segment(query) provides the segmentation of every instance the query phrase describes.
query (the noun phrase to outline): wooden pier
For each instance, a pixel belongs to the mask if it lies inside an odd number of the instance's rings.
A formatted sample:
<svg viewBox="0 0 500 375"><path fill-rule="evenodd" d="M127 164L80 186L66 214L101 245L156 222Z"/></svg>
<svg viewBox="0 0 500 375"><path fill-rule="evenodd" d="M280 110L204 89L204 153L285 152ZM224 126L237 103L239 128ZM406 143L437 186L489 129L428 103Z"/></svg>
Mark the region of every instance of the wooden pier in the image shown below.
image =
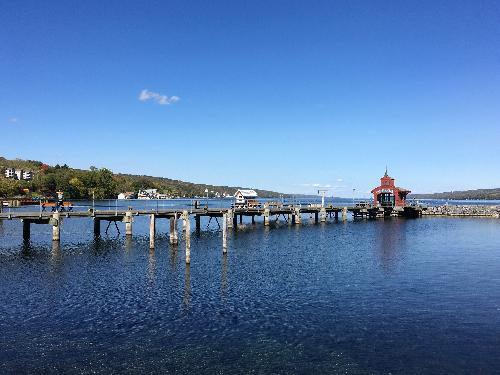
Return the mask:
<svg viewBox="0 0 500 375"><path fill-rule="evenodd" d="M263 207L247 208L209 208L138 210L130 208L126 210L97 210L62 212L25 212L21 211L0 213L0 220L21 220L23 224L23 239L29 242L31 224L44 224L52 226L52 241L60 241L60 229L63 221L69 219L87 218L93 220L93 231L95 237L99 237L101 233L101 222L108 222L106 231L112 223L119 230L118 223L125 223L125 236L132 236L134 217L141 216L149 216L149 224L150 248L155 248L156 226L156 220L165 219L169 221L169 242L175 246L179 242L178 221L182 220L182 230L184 235L186 263L190 263L190 255L191 217L194 217L196 234L201 231L201 217L209 218L209 223L213 218L222 230L223 238L223 253L227 252L227 229L235 230L243 221L243 217L250 217L253 225L256 217L262 217L264 226L269 226L272 221L283 220L291 225L301 225L303 215L309 215L314 218L315 223L323 223L330 219L339 220L339 215L342 220L347 220L348 211L352 214L354 219L364 219L391 216L419 217L423 211L418 207L405 207L401 209L365 206L340 207L315 205L299 206L293 205L269 206L265 204Z"/></svg>

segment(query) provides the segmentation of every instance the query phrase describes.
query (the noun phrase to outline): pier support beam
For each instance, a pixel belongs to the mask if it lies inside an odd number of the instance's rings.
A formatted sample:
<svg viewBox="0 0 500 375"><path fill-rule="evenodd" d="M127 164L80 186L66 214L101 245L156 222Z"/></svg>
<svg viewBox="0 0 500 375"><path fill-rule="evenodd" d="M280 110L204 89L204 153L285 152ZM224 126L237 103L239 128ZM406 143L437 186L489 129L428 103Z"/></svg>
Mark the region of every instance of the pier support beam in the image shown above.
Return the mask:
<svg viewBox="0 0 500 375"><path fill-rule="evenodd" d="M227 214L223 214L223 229L222 227L223 235L223 254L226 254L227 252L227 226L228 222L227 218Z"/></svg>
<svg viewBox="0 0 500 375"><path fill-rule="evenodd" d="M347 211L348 213L347 207L343 207L342 212L342 220L345 220L343 221L347 220Z"/></svg>
<svg viewBox="0 0 500 375"><path fill-rule="evenodd" d="M29 220L23 220L23 240L25 241L29 241L30 239L30 224Z"/></svg>
<svg viewBox="0 0 500 375"><path fill-rule="evenodd" d="M60 225L61 223L60 218L60 214L59 212L55 212L52 216L52 224L53 228L52 233L52 240L55 241L60 241Z"/></svg>
<svg viewBox="0 0 500 375"><path fill-rule="evenodd" d="M190 226L189 213L186 209L182 214L183 222L183 227L185 230L185 258L186 264L190 264Z"/></svg>
<svg viewBox="0 0 500 375"><path fill-rule="evenodd" d="M154 249L155 245L155 225L156 221L155 216L154 214L151 214L150 217L149 236L150 234L150 249Z"/></svg>
<svg viewBox="0 0 500 375"><path fill-rule="evenodd" d="M269 226L270 216L270 212L269 208L265 208L264 211L264 224L265 226Z"/></svg>
<svg viewBox="0 0 500 375"><path fill-rule="evenodd" d="M337 210L334 215L335 216L335 220L337 221L339 217L339 213Z"/></svg>
<svg viewBox="0 0 500 375"><path fill-rule="evenodd" d="M171 244L175 245L178 244L178 233L177 222L177 218L176 216L169 219L170 225L169 237L170 243Z"/></svg>
<svg viewBox="0 0 500 375"><path fill-rule="evenodd" d="M323 206L320 210L320 221L322 222L326 222L327 215L326 210Z"/></svg>
<svg viewBox="0 0 500 375"><path fill-rule="evenodd" d="M255 215L253 215L251 216L252 224L255 224Z"/></svg>
<svg viewBox="0 0 500 375"><path fill-rule="evenodd" d="M240 215L239 221L241 225L243 222L243 215Z"/></svg>
<svg viewBox="0 0 500 375"><path fill-rule="evenodd" d="M125 214L125 220L126 236L132 236L132 220L133 222L132 215L132 211L128 210Z"/></svg>
<svg viewBox="0 0 500 375"><path fill-rule="evenodd" d="M201 230L201 219L200 215L195 215L195 221L196 233L199 234Z"/></svg>
<svg viewBox="0 0 500 375"><path fill-rule="evenodd" d="M93 218L93 227L94 237L99 237L100 235L100 220L95 218Z"/></svg>
<svg viewBox="0 0 500 375"><path fill-rule="evenodd" d="M295 223L297 224L301 224L301 219L302 219L300 211L300 208L295 208Z"/></svg>
<svg viewBox="0 0 500 375"><path fill-rule="evenodd" d="M319 219L319 213L317 212L314 213L315 218L313 219L315 219L315 223L318 223Z"/></svg>

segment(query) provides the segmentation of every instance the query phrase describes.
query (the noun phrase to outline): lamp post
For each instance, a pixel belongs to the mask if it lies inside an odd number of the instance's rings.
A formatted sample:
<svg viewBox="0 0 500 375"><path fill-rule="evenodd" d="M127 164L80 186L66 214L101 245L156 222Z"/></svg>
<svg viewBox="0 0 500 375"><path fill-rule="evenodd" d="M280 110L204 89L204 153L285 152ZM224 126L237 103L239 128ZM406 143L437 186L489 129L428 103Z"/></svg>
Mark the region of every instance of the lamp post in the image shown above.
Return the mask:
<svg viewBox="0 0 500 375"><path fill-rule="evenodd" d="M325 207L325 195L327 191L328 190L323 189L319 189L318 192L318 194L321 194L321 206L322 208Z"/></svg>
<svg viewBox="0 0 500 375"><path fill-rule="evenodd" d="M357 189L353 188L352 190L353 192L352 199L353 207L355 204L355 190Z"/></svg>
<svg viewBox="0 0 500 375"><path fill-rule="evenodd" d="M206 207L208 210L208 188L205 189L206 197Z"/></svg>

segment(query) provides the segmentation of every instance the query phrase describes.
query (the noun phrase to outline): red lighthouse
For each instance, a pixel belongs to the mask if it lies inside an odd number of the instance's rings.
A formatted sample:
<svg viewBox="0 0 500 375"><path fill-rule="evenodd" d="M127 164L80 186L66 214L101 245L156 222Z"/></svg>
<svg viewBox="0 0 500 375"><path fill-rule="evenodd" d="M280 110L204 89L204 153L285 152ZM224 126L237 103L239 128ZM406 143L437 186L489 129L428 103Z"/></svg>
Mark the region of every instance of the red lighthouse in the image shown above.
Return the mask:
<svg viewBox="0 0 500 375"><path fill-rule="evenodd" d="M386 167L385 175L381 179L380 186L375 188L371 192L374 196L374 205L378 207L404 207L406 204L406 197L411 191L406 189L395 186L395 180L388 175Z"/></svg>

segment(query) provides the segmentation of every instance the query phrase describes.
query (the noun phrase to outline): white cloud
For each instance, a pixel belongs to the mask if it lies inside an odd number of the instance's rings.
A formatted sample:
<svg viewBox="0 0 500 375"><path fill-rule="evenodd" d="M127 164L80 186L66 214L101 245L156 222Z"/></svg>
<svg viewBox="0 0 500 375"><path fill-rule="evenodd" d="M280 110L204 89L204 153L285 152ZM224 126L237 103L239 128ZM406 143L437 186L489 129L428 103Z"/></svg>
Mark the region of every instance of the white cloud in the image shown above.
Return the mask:
<svg viewBox="0 0 500 375"><path fill-rule="evenodd" d="M339 178L335 181L339 182L343 182L343 179L341 178Z"/></svg>
<svg viewBox="0 0 500 375"><path fill-rule="evenodd" d="M14 124L18 122L18 119L14 117L13 117L9 119L9 122Z"/></svg>
<svg viewBox="0 0 500 375"><path fill-rule="evenodd" d="M177 96L170 96L170 97L162 94L150 91L147 89L143 89L140 93L138 99L141 101L147 101L151 100L161 105L168 105L173 104L179 101L181 99Z"/></svg>

